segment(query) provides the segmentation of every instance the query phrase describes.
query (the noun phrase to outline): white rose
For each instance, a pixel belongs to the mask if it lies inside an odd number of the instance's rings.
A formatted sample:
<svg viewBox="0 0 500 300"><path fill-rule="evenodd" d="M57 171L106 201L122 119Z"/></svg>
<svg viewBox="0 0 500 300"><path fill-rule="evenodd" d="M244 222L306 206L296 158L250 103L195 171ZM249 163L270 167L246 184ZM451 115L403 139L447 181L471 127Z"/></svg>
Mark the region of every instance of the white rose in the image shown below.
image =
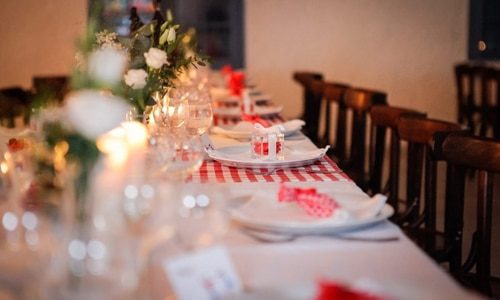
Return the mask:
<svg viewBox="0 0 500 300"><path fill-rule="evenodd" d="M64 108L68 122L72 125L75 130L84 136L89 139L94 140L104 133L120 125L125 119L126 113L130 110L130 106L122 98L94 90L82 90L69 94L65 100L65 104Z"/></svg>
<svg viewBox="0 0 500 300"><path fill-rule="evenodd" d="M88 65L88 71L90 76L101 83L113 86L117 84L121 80L126 67L127 59L126 54L122 51L116 49L108 48L97 50L90 54Z"/></svg>
<svg viewBox="0 0 500 300"><path fill-rule="evenodd" d="M143 69L131 69L124 75L125 83L129 86L133 88L131 89L141 89L145 87L146 83L146 79L148 75Z"/></svg>
<svg viewBox="0 0 500 300"><path fill-rule="evenodd" d="M146 60L147 65L151 67L152 68L157 69L161 68L164 64L167 64L167 56L166 52L160 49L156 48L150 48L148 52L143 54Z"/></svg>
<svg viewBox="0 0 500 300"><path fill-rule="evenodd" d="M170 27L168 31L167 41L169 44L175 41L176 37L176 33L175 28L171 27Z"/></svg>

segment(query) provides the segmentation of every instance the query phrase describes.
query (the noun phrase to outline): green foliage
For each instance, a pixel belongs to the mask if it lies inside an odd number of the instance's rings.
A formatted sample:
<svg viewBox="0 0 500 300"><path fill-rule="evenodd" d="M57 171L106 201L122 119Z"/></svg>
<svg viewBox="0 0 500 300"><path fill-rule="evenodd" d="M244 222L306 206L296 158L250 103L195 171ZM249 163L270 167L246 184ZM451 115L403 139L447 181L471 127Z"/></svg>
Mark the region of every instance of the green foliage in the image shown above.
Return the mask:
<svg viewBox="0 0 500 300"><path fill-rule="evenodd" d="M191 67L205 66L208 61L208 57L197 54L197 49L193 31L181 32L180 24L175 24L170 11L167 11L167 19L163 24L159 24L155 21L146 24L131 34L130 38L119 40L128 50L130 57L130 69L143 69L148 73L147 84L143 89L135 90L128 88L124 90L126 98L132 99L132 103L141 114L144 111L147 105L153 105L154 101L151 96L155 92L166 92L167 89L175 86L175 81L181 73L186 71ZM147 66L144 55L152 46L166 52L167 56L168 64L163 65L160 69L153 69ZM175 30L176 34L174 40L168 41L169 30ZM187 44L183 42L188 34L192 43ZM157 38L154 33L159 26L159 33ZM188 52L190 52L191 56L187 56Z"/></svg>

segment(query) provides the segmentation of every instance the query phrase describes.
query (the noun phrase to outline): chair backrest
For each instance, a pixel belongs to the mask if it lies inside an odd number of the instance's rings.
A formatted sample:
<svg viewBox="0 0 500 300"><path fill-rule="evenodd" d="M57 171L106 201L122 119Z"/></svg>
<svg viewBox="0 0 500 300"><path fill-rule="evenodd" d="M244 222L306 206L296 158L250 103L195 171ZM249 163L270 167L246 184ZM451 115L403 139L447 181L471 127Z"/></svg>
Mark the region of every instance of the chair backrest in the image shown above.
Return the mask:
<svg viewBox="0 0 500 300"><path fill-rule="evenodd" d="M306 135L315 143L319 142L318 132L319 130L319 117L321 109L321 95L315 94L312 89L312 83L316 80L323 80L323 75L318 73L308 72L297 72L293 74L293 79L300 84L303 88L303 113L302 118L306 123L303 130Z"/></svg>
<svg viewBox="0 0 500 300"><path fill-rule="evenodd" d="M437 182L437 158L432 151L434 140L437 134L452 132L464 132L463 128L460 124L431 119L402 116L399 120L397 126L399 139L408 144L407 155L406 182L406 195L403 200L406 204L406 209L396 221L400 224L405 224L410 230L418 228L422 226L429 230L436 230L436 204ZM399 184L397 184L398 190L392 192L399 196ZM424 196L421 195L422 186L424 186ZM421 213L422 204L424 208Z"/></svg>
<svg viewBox="0 0 500 300"><path fill-rule="evenodd" d="M492 129L494 138L500 138L500 130L499 126L500 122L500 117L499 113L500 107L500 69L496 69L491 67L486 67L482 69L481 77L481 124L479 134L481 136L489 136Z"/></svg>
<svg viewBox="0 0 500 300"><path fill-rule="evenodd" d="M340 162L341 166L345 168L351 178L363 188L366 188L365 178L367 174L365 169L367 150L366 140L368 136L368 120L370 108L375 105L387 105L387 97L386 93L378 91L358 88L349 88L346 92L343 101L347 112L352 113L352 119L349 127L350 131L350 141L346 148L346 158L344 162Z"/></svg>
<svg viewBox="0 0 500 300"><path fill-rule="evenodd" d="M425 118L427 114L411 109L386 105L377 105L370 108L371 128L370 132L369 163L369 190L372 194L383 193L388 195L388 203L396 208L398 198L396 193L398 191L399 177L400 142L397 132L397 126L399 119L403 116L421 117ZM386 185L382 183L384 162L387 160L385 153L387 134L389 132L389 143L390 147L388 177Z"/></svg>
<svg viewBox="0 0 500 300"><path fill-rule="evenodd" d="M475 266L476 267L475 282L479 284L478 288L483 292L491 295L490 287L488 283L490 278L491 238L493 187L495 173L500 173L500 140L455 134L449 134L434 146L448 165L447 180L445 230L450 240L458 240L460 244L454 253L454 258L450 263L450 269L454 274L468 272ZM469 201L465 197L465 185L466 179L471 170L476 171L477 181L477 195L475 199L477 205L476 228L472 241L471 249L466 260L462 263L461 241L462 237L464 214L464 200Z"/></svg>
<svg viewBox="0 0 500 300"><path fill-rule="evenodd" d="M346 109L344 102L344 98L349 86L349 85L342 83L329 81L324 83L323 94L325 101L325 129L322 138L328 144L332 145L332 149L331 152L336 160L340 162L345 160L346 142L346 130L347 126ZM335 119L332 123L331 114L331 106L332 104L337 106L337 114ZM333 145L331 138L331 128L335 121L336 132L334 136L335 144Z"/></svg>
<svg viewBox="0 0 500 300"><path fill-rule="evenodd" d="M26 123L27 117L29 114L29 110L31 103L31 94L27 91L20 87L9 87L0 89L0 121L4 126L11 127L15 127L15 118L21 117Z"/></svg>
<svg viewBox="0 0 500 300"><path fill-rule="evenodd" d="M33 91L36 96L45 97L49 97L53 99L58 101L62 101L69 90L69 78L66 76L35 76L32 80Z"/></svg>
<svg viewBox="0 0 500 300"><path fill-rule="evenodd" d="M476 92L478 87L476 83L479 79L481 67L475 66L468 63L463 63L455 66L455 76L457 91L457 100L458 112L457 121L461 124L468 125L472 130L473 133L477 125L474 115L477 114L477 110L480 102L480 93Z"/></svg>

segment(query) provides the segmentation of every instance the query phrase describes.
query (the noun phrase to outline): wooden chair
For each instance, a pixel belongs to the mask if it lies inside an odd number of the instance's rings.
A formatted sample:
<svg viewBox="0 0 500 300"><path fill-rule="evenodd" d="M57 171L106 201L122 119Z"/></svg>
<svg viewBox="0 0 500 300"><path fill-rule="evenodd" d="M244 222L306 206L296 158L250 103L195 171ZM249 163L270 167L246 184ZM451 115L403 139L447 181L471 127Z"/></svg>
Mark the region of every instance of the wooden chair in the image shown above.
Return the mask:
<svg viewBox="0 0 500 300"><path fill-rule="evenodd" d="M38 97L46 99L55 100L58 102L62 102L65 96L69 91L69 78L66 76L35 76L32 80L32 85L33 89L34 97Z"/></svg>
<svg viewBox="0 0 500 300"><path fill-rule="evenodd" d="M6 88L0 89L0 121L1 125L8 127L15 127L16 118L20 118L26 123L29 115L31 103L31 94L27 91L20 87L8 87Z"/></svg>
<svg viewBox="0 0 500 300"><path fill-rule="evenodd" d="M368 137L368 126L369 112L371 107L377 105L387 105L387 95L383 92L358 88L349 88L346 92L343 102L347 113L352 115L351 123L347 125L350 132L350 139L346 146L346 152L345 159L339 162L341 166L346 172L362 189L366 190L368 185L368 173L366 170L367 145L366 140Z"/></svg>
<svg viewBox="0 0 500 300"><path fill-rule="evenodd" d="M323 75L318 73L304 72L297 72L293 74L294 80L300 84L303 88L303 113L302 118L306 123L303 129L305 135L309 137L313 143L318 144L320 142L318 134L319 128L319 118L321 110L321 104L322 96L314 93L312 89L312 84L314 80L323 80Z"/></svg>
<svg viewBox="0 0 500 300"><path fill-rule="evenodd" d="M496 138L500 138L500 69L488 68L482 68L481 77L481 122L479 136L488 136L491 129L492 135Z"/></svg>
<svg viewBox="0 0 500 300"><path fill-rule="evenodd" d="M388 195L388 203L392 206L397 209L398 205L398 198L397 193L399 189L399 171L400 147L400 142L397 130L397 126L399 119L403 116L409 116L426 118L426 114L410 109L385 105L376 105L371 108L370 113L371 122L369 156L369 184L368 189L371 194L383 193ZM385 151L387 139L387 133L389 133L389 143L390 147L388 176L387 183L382 184L384 163L386 159Z"/></svg>
<svg viewBox="0 0 500 300"><path fill-rule="evenodd" d="M494 173L500 173L500 140L454 134L450 134L439 141L437 141L435 147L447 164L447 180L445 216L445 233L448 240L456 242L450 260L450 271L459 278L487 295L491 296L490 280L491 276L490 268L491 248L491 239L493 187ZM475 199L477 204L476 229L473 235L471 247L466 260L462 263L462 235L464 219L464 201L470 201L465 198L465 184L468 170L476 170L477 182L477 195ZM475 267L475 272L471 274L472 267Z"/></svg>
<svg viewBox="0 0 500 300"><path fill-rule="evenodd" d="M471 128L471 132L475 133L480 126L481 118L481 99L480 99L482 92L477 90L482 88L482 84L478 85L481 81L482 73L484 69L480 66L472 65L468 63L464 63L455 66L455 75L457 91L457 100L458 112L457 121L461 124L466 125Z"/></svg>
<svg viewBox="0 0 500 300"><path fill-rule="evenodd" d="M326 140L328 144L332 145L331 156L338 162L345 160L346 144L347 114L344 98L349 86L346 84L335 82L325 82L323 91L323 95L325 102L325 122L323 140ZM332 123L331 114L331 105L337 105L337 114L335 119ZM331 128L333 123L335 123L335 130L334 138L335 142L333 145L331 138Z"/></svg>
<svg viewBox="0 0 500 300"><path fill-rule="evenodd" d="M345 155L345 141L346 119L346 110L343 102L344 96L349 86L345 84L334 82L326 82L322 80L313 80L311 83L311 89L314 96L319 98L322 100L320 114L316 117L320 120L324 120L323 126L324 130L322 133L318 133L318 146L323 147L330 144L332 147L329 154L334 157L337 161ZM333 124L331 116L331 105L333 104L338 106L337 115L335 119L336 134L334 138L336 143L334 145L331 137L331 128ZM320 127L319 125L318 132Z"/></svg>
<svg viewBox="0 0 500 300"><path fill-rule="evenodd" d="M429 231L436 231L436 220L437 164L438 159L432 151L432 146L434 142L434 136L441 133L456 132L465 132L462 126L458 124L431 119L402 116L399 120L397 126L400 141L407 143L407 165L405 177L406 181L406 192L403 199L405 208L402 212L398 213L394 219L399 224L407 228L410 234L415 230L422 228ZM391 191L395 195L399 195L399 182L396 186L398 190ZM425 195L420 195L423 188ZM400 169L399 162L395 168ZM432 245L428 248L433 248Z"/></svg>

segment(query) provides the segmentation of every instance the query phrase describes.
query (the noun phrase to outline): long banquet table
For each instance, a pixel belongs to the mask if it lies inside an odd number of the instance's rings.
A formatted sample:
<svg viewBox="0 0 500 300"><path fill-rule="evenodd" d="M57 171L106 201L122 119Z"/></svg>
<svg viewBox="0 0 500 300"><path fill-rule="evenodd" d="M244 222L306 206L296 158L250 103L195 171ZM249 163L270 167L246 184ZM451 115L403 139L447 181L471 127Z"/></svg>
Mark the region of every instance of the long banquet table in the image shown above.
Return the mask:
<svg viewBox="0 0 500 300"><path fill-rule="evenodd" d="M399 237L398 241L384 242L348 241L325 235L321 236L302 236L291 241L275 243L261 242L243 232L238 224L232 223L226 235L217 244L226 246L245 288L245 294L236 296L235 299L311 299L315 294L315 283L320 279L326 279L347 284L366 284L374 286L395 299L473 299L479 297L462 288L459 284L406 237L398 227L386 219L373 226L346 234L355 237ZM207 159L199 172L190 178L187 189L202 190L208 186L223 193L228 207L233 208L242 204L258 190L276 194L281 181L291 181L294 186L302 186L322 188L335 192L363 195L363 191L342 172L335 163L328 158L324 158L311 167L279 170L270 175L252 175L252 170L222 166L216 162ZM168 250L161 247L153 254L150 267L154 298L161 298L169 291L164 282L168 280L164 274L161 265ZM316 149L315 145L303 135L299 135L285 142L290 146L306 149ZM219 136L211 135L211 142L215 148L233 145L242 145L247 143Z"/></svg>
<svg viewBox="0 0 500 300"><path fill-rule="evenodd" d="M226 247L244 286L244 294L234 297L238 299L310 299L314 295L315 283L320 279L326 279L347 284L369 283L395 299L472 299L478 296L464 289L402 233L400 229L389 221L385 220L374 225L346 234L357 237L399 237L399 240L390 242L373 242L345 240L326 235L302 236L286 242L272 243L261 242L243 232L238 224L231 223L225 235L214 243ZM226 208L234 208L248 200L257 190L275 194L281 182L286 181L295 186L315 187L353 195L364 195L363 191L343 173L334 162L327 158L323 158L311 166L291 169L281 169L268 174L262 170L243 169L223 166L217 162L207 159L197 173L190 177L182 189L186 191L200 191L209 190L223 196ZM177 255L184 254L184 250L172 249L171 242L152 248L144 280L148 296L154 299L165 299L171 292L163 265L165 261ZM317 149L309 139L299 133L286 140L287 145L300 149ZM215 148L246 143L220 136L210 135L211 143Z"/></svg>

